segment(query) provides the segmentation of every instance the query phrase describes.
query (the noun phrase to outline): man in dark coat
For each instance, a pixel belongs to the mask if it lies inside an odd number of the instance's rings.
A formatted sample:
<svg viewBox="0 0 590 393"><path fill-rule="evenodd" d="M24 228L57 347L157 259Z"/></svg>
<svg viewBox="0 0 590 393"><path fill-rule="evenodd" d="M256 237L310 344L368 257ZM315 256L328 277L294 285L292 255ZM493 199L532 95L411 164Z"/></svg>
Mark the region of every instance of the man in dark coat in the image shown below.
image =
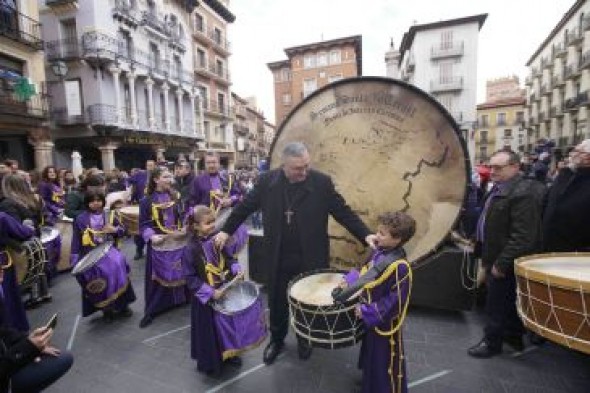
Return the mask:
<svg viewBox="0 0 590 393"><path fill-rule="evenodd" d="M330 215L361 242L374 245L374 236L336 190L331 178L326 174L310 169L310 157L306 147L302 143L293 142L286 145L282 154L282 168L272 170L262 175L252 190L241 203L236 206L215 240L218 246L224 245L228 238L249 215L260 209L263 215L264 244L268 260L264 262L271 266L269 285L269 299L271 340L264 352L264 363L271 364L283 349L284 338L288 332L288 315L287 287L290 280L298 274L316 269L329 267L328 219ZM311 355L311 349L304 341L299 341L299 358L306 359Z"/></svg>
<svg viewBox="0 0 590 393"><path fill-rule="evenodd" d="M522 350L524 346L522 340L524 328L516 310L516 282L514 272L514 260L519 257L533 253L539 249L541 226L541 210L544 185L537 181L525 178L519 173L520 159L517 153L507 151L498 151L490 159L491 176L494 186L485 199L483 210L477 225L476 235L483 265L486 272L486 286L487 290L486 309L488 320L484 330L484 337L479 343L468 350L469 355L479 358L488 358L501 353L503 341L517 350Z"/></svg>
<svg viewBox="0 0 590 393"><path fill-rule="evenodd" d="M561 170L554 182L547 195L543 217L543 249L548 252L557 252L590 251L590 232L587 225L590 221L590 139L586 139L576 146L570 153L570 166Z"/></svg>

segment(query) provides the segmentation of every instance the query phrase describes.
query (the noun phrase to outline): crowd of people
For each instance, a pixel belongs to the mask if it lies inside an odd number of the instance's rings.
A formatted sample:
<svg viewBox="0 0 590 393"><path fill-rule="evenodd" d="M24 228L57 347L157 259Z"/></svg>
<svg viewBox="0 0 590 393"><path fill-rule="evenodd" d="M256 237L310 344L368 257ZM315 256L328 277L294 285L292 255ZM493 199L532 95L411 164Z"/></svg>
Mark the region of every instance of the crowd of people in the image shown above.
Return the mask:
<svg viewBox="0 0 590 393"><path fill-rule="evenodd" d="M372 283L364 286L367 300L355 311L369 329L361 350L361 366L376 362L381 365L363 368L362 391L407 391L403 350L396 350L389 344L402 348L400 329L407 306L412 272L402 247L414 235L416 222L404 212L384 212L374 234L347 204L328 175L310 168L310 155L304 144L296 142L287 145L282 153L282 167L272 170L238 170L230 174L221 167L219 155L211 151L204 156L204 170L197 174L191 162L161 163L147 160L145 168L126 171L116 169L106 174L96 168L88 169L77 180L71 171L48 166L39 174L22 171L13 159L0 164L0 232L1 261L0 332L0 393L11 384L13 392L38 391L64 374L73 363L72 355L54 348L50 342L53 329L48 326L31 330L24 310L53 300L49 291L60 257L49 259L40 275L26 288L20 286L10 249L18 250L32 238L42 238L43 229L70 220L72 231L69 266L73 268L81 288L82 316L101 311L106 322L132 315L131 304L138 298L129 278L130 264L119 249L122 238L133 235L136 261L145 259L145 306L139 327L146 328L161 314L180 305L191 303L191 352L200 372L218 374L225 364L240 365L239 353L261 342L262 333L252 331L248 346L236 348L232 340L213 339L247 333L226 330L211 303L223 296L224 285L243 275L235 257L248 238L244 222L264 229L264 242L271 273L268 288L270 316L270 340L264 351L263 362L271 365L283 350L288 327L287 285L296 275L329 266L328 218L332 216L361 243L375 249L364 270L343 276L342 288L351 285L375 265L384 266ZM501 353L503 342L522 351L524 330L515 308L516 291L514 259L537 252L590 251L590 233L584 229L590 217L590 140L584 140L556 162L551 151L542 149L524 158L506 149L493 154L488 162L475 166L461 225L462 235L473 240L476 257L481 258L487 291L486 308L488 319L482 340L467 351L472 357L487 358ZM118 210L125 205L137 205L136 229ZM301 359L308 359L312 351L310 342L298 338L298 354ZM102 276L87 267L101 263ZM394 382L391 373L404 376ZM38 379L28 377L34 371Z"/></svg>

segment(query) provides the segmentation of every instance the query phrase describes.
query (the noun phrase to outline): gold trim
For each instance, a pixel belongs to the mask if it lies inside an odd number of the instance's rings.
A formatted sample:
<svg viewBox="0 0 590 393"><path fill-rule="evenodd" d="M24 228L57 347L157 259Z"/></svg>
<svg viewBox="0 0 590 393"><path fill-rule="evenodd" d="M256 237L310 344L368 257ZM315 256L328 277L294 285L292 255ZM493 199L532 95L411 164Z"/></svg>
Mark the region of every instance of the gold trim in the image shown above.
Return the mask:
<svg viewBox="0 0 590 393"><path fill-rule="evenodd" d="M232 357L235 357L249 350L253 349L257 347L267 338L268 334L267 332L261 339L254 343L241 349L235 350L228 350L223 352L222 355L222 360L224 361Z"/></svg>
<svg viewBox="0 0 590 393"><path fill-rule="evenodd" d="M590 281L576 280L557 275L544 272L525 266L525 262L533 260L546 259L553 257L562 257L560 258L574 257L578 258L582 257L589 258L588 262L590 263L590 253L586 252L564 252L562 253L552 253L536 254L530 255L516 259L514 269L516 275L524 279L546 284L550 283L552 287L556 286L561 288L579 291L581 289L590 292Z"/></svg>
<svg viewBox="0 0 590 393"><path fill-rule="evenodd" d="M128 278L127 281L125 285L115 293L108 298L100 302L93 304L97 308L103 308L109 305L117 299L126 291L129 286L130 282Z"/></svg>

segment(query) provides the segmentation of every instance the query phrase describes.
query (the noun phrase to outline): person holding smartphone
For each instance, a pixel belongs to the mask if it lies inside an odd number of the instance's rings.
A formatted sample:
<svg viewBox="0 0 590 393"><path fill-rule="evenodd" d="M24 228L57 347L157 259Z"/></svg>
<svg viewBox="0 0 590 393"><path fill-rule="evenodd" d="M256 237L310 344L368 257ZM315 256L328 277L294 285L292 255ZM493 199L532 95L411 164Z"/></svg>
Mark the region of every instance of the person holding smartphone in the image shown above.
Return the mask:
<svg viewBox="0 0 590 393"><path fill-rule="evenodd" d="M56 319L54 315L53 322L43 327L35 329L28 335L6 326L0 320L0 393L20 393L39 392L53 383L66 373L71 367L73 363L72 353L62 351L51 345L50 341L54 331L49 325L55 326ZM0 285L4 278L4 269L0 268ZM4 300L0 292L0 309L4 307Z"/></svg>

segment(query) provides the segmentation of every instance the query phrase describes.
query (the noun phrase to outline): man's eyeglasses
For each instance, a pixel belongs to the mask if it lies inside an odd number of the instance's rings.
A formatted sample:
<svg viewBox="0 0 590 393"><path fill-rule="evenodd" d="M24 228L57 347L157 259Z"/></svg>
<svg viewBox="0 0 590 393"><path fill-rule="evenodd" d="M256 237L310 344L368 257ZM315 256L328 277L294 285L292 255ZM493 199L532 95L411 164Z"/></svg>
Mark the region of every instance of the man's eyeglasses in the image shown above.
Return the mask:
<svg viewBox="0 0 590 393"><path fill-rule="evenodd" d="M490 169L492 170L499 171L506 167L512 165L510 164L507 164L503 165L489 165Z"/></svg>

